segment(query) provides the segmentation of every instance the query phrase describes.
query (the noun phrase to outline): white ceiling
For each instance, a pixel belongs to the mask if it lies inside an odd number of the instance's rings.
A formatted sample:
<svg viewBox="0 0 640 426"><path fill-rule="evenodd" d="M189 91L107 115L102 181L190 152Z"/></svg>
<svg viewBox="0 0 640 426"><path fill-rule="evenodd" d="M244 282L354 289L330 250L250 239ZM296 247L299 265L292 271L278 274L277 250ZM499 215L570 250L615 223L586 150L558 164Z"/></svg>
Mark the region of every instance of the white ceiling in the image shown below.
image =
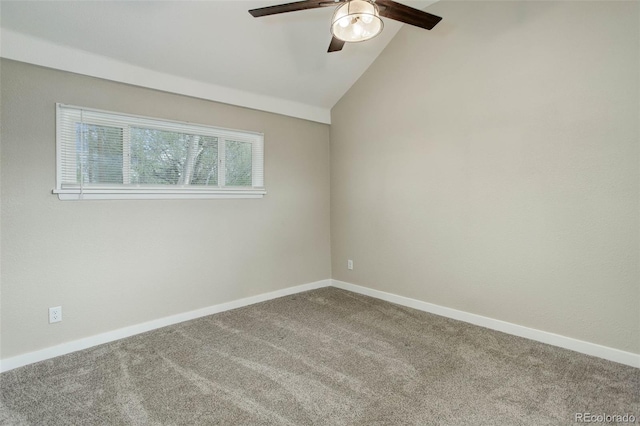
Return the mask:
<svg viewBox="0 0 640 426"><path fill-rule="evenodd" d="M400 23L384 18L385 27L381 35L367 42L346 45L342 52L326 53L331 36L328 30L334 7L328 7L253 19L248 9L283 3L288 1L256 1L252 0L218 1L12 1L2 0L0 4L1 32L0 56L95 76L299 117L329 123L330 109L371 64L401 27ZM403 3L423 10L434 0L416 0Z"/></svg>

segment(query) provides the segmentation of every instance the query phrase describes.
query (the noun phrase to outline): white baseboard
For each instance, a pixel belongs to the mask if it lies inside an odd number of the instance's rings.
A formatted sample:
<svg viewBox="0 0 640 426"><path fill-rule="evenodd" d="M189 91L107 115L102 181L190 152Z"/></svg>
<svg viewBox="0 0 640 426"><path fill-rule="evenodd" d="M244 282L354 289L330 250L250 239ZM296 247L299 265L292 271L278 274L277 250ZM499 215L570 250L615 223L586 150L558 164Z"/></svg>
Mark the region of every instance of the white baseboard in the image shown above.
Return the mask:
<svg viewBox="0 0 640 426"><path fill-rule="evenodd" d="M421 301L337 280L326 279L224 303L123 328L5 359L0 361L0 373L26 365L74 352L167 326L285 296L315 289L331 286L376 298L400 305L427 312L544 343L638 368L640 368L640 355L531 328Z"/></svg>
<svg viewBox="0 0 640 426"><path fill-rule="evenodd" d="M509 334L567 349L634 367L640 368L640 355L568 337L478 315L417 300L337 280L331 280L334 287L365 295L415 309L499 331Z"/></svg>
<svg viewBox="0 0 640 426"><path fill-rule="evenodd" d="M111 331L50 347L40 350L0 360L0 372L8 371L23 366L99 345L178 323L218 313L281 297L319 288L331 286L331 279L319 281L287 288L275 291L215 305L200 309L154 320Z"/></svg>

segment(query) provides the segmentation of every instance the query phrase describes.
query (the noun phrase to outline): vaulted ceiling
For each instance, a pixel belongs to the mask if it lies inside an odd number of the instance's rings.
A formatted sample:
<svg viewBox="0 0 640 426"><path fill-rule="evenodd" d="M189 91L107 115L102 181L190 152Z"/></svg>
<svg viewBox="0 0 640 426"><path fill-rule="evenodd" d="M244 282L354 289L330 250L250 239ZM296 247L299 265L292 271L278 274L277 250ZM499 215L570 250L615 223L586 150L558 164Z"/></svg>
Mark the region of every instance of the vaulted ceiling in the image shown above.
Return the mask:
<svg viewBox="0 0 640 426"><path fill-rule="evenodd" d="M384 18L385 28L381 35L364 43L349 44L340 52L326 53L331 36L328 29L334 8L328 7L255 19L248 13L249 9L287 2L279 1L14 1L1 0L0 4L1 28L0 53L2 57L99 77L298 117L326 123L330 122L330 109L365 71L395 35L403 24ZM416 0L403 3L423 10L435 1Z"/></svg>

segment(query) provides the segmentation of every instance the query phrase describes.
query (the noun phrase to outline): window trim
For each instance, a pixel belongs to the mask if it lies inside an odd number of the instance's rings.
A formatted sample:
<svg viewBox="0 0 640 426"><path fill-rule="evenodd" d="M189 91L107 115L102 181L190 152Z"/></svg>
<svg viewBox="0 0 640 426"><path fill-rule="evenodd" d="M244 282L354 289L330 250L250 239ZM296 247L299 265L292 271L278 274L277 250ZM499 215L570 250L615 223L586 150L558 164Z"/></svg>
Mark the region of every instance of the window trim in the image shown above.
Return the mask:
<svg viewBox="0 0 640 426"><path fill-rule="evenodd" d="M132 199L202 199L237 198L261 198L267 193L264 184L264 133L242 131L180 121L154 118L143 116L56 103L56 187L51 191L62 200ZM123 160L127 157L128 136L131 127L139 127L216 137L223 141L228 140L252 143L252 187L231 187L221 186L219 181L219 186L179 185L143 185L129 184L115 185L111 184L84 186L80 183L73 184L63 183L63 150L64 142L62 134L63 122L75 115L84 123L123 128ZM218 146L222 153L219 159L219 176L223 175L222 184L224 183L224 142ZM126 181L126 165L127 161L123 161L123 175ZM85 118L83 113L88 113L91 117ZM108 118L101 120L100 115Z"/></svg>

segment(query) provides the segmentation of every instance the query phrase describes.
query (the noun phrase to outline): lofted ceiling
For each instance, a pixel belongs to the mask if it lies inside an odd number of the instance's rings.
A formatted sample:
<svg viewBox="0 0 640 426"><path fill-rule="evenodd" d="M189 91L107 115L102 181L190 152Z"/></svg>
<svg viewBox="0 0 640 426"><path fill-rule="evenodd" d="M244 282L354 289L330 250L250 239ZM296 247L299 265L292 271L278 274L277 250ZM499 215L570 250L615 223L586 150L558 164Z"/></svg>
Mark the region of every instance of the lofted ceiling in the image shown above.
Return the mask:
<svg viewBox="0 0 640 426"><path fill-rule="evenodd" d="M334 8L328 7L253 19L248 9L283 3L288 1L257 1L251 0L219 1L13 1L1 0L0 5L0 55L7 58L94 76L303 118L326 123L330 121L330 109L365 71L403 25L393 20L383 19L385 27L380 36L363 43L347 44L341 52L326 53L331 37L329 27ZM401 3L424 10L433 0L414 0Z"/></svg>

